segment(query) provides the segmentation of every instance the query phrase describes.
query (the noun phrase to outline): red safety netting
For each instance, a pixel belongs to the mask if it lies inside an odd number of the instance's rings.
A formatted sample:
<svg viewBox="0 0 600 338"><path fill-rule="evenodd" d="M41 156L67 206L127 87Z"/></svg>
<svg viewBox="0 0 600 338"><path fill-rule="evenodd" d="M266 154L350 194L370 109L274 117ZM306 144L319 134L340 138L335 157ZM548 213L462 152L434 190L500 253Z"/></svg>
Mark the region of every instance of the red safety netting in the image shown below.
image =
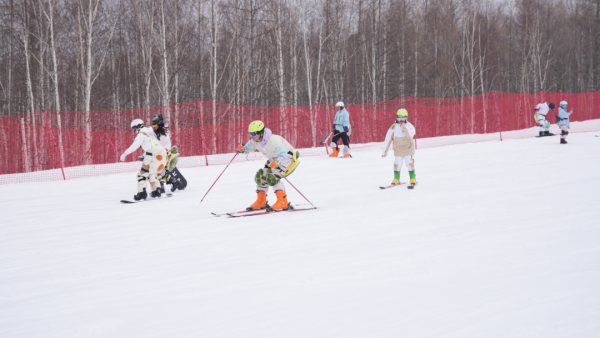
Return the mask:
<svg viewBox="0 0 600 338"><path fill-rule="evenodd" d="M335 105L319 105L292 107L253 107L229 105L205 101L195 101L171 106L126 110L83 112L56 112L46 111L0 118L0 184L68 179L139 170L138 157L142 150L128 156L126 162L120 162L119 157L131 144L135 136L130 127L131 120L139 118L149 123L154 115L162 113L171 131L172 143L178 146L181 156L178 166L183 168L228 163L236 145L248 141L247 127L250 122L259 119L276 134L281 135L298 149L302 149L302 156L325 155L330 150L318 144L331 129L336 111ZM426 141L442 136L471 134L470 142L500 139L502 132L524 129L536 126L533 109L538 102L554 102L557 106L562 99L568 102L569 111L574 110L571 122L599 119L600 92L584 93L554 93L541 91L535 94L518 94L493 91L475 96L443 99L407 97L384 102L347 105L352 127L351 142L354 150L371 147L369 143L382 142L388 129L395 120L395 113L400 107L409 110L409 119L416 127L417 148L454 144L456 139L439 137L435 143ZM242 161L262 158L258 153L236 159ZM554 123L554 113L550 112L547 119Z"/></svg>

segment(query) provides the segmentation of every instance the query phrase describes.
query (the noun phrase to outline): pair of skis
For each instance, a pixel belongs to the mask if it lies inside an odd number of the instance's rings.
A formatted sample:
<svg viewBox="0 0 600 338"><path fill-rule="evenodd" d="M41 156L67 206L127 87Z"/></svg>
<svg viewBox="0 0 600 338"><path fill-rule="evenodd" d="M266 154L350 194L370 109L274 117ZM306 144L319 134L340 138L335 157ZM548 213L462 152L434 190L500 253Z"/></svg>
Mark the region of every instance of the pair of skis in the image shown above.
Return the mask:
<svg viewBox="0 0 600 338"><path fill-rule="evenodd" d="M387 186L382 186L378 187L382 190L397 187L401 185L407 184L407 182L402 182L398 184L394 184ZM409 189L414 189L414 186L417 184L413 185L412 184L407 187Z"/></svg>
<svg viewBox="0 0 600 338"><path fill-rule="evenodd" d="M302 205L292 206L291 203L289 208L280 210L273 210L269 208L260 209L252 210L247 210L234 212L222 213L221 214L211 213L213 215L219 217L225 216L234 217L244 217L271 214L285 212L296 212L301 211L316 210L316 207L305 207Z"/></svg>

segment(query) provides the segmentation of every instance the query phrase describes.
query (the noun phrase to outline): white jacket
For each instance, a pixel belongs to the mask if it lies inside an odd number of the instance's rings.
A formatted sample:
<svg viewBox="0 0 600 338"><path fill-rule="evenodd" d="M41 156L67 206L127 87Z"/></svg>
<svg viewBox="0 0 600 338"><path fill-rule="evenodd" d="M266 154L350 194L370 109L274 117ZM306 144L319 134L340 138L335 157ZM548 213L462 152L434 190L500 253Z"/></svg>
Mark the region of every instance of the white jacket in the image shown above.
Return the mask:
<svg viewBox="0 0 600 338"><path fill-rule="evenodd" d="M398 138L402 138L406 136L402 127L398 125L396 127L392 129L388 129L384 143L384 148L382 151L382 155L384 155L385 154L388 147L388 145L393 134L394 139ZM406 126L410 135L410 138L413 138L416 132L415 128L411 123L407 121Z"/></svg>
<svg viewBox="0 0 600 338"><path fill-rule="evenodd" d="M146 152L157 154L161 152L160 149L164 149L157 138L153 136L154 134L153 129L149 127L144 128L140 129L134 141L130 147L124 152L123 157L128 155L136 151L140 147Z"/></svg>

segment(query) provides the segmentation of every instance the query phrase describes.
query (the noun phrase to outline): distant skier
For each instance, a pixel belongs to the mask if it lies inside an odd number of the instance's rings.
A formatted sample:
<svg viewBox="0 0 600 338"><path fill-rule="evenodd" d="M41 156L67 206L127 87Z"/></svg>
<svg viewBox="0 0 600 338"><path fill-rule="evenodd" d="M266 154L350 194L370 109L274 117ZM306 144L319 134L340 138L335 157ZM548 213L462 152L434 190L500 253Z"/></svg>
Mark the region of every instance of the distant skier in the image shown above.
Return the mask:
<svg viewBox="0 0 600 338"><path fill-rule="evenodd" d="M237 153L250 153L258 150L268 158L264 168L259 169L255 175L255 181L257 185L257 200L246 210L252 210L268 208L275 210L289 209L289 205L285 189L285 185L281 179L288 176L295 170L299 163L299 152L294 150L294 147L281 136L272 134L271 130L266 128L262 121L257 120L250 123L248 130L251 138L245 145L241 144L236 147ZM270 185L272 187L277 197L276 203L271 207L267 204L267 193Z"/></svg>
<svg viewBox="0 0 600 338"><path fill-rule="evenodd" d="M167 163L164 169L160 174L161 193L165 193L164 183L170 184L172 186L171 191L173 192L178 189L184 190L187 185L187 182L176 167L178 161L179 155L177 146L172 146L169 129L165 125L162 114L153 116L152 123L153 135L159 140L160 144L164 147L167 152Z"/></svg>
<svg viewBox="0 0 600 338"><path fill-rule="evenodd" d="M340 137L344 145L343 158L351 158L350 151L349 136L351 133L351 128L349 119L349 115L348 111L344 107L344 103L340 101L336 103L336 108L339 108L336 113L334 122L333 127L334 136L332 138L331 147L333 151L329 156L338 158L339 154L338 139L339 141Z"/></svg>
<svg viewBox="0 0 600 338"><path fill-rule="evenodd" d="M559 113L556 117L557 123L561 130L560 144L567 144L566 138L569 133L570 126L570 122L569 117L572 113L567 112L567 101L561 101L559 105Z"/></svg>
<svg viewBox="0 0 600 338"><path fill-rule="evenodd" d="M131 128L136 134L135 140L132 144L120 157L120 161L125 161L126 156L134 152L140 147L143 151L142 166L140 171L137 175L137 194L133 197L137 201L148 198L146 193L147 182L149 182L152 190L151 197L161 197L160 184L157 184L157 174L163 170L166 164L167 153L165 149L154 135L152 128L144 127L143 121L139 119L134 119L131 124Z"/></svg>
<svg viewBox="0 0 600 338"><path fill-rule="evenodd" d="M410 178L410 187L412 188L416 185L415 162L413 157L415 153L415 143L413 138L416 132L415 127L408 121L408 113L406 109L399 109L396 114L396 122L388 129L384 143L385 147L382 153L382 157L386 157L390 146L393 144L394 156L395 156L394 167L394 180L392 181L392 185L400 184L400 174L403 164L406 164Z"/></svg>
<svg viewBox="0 0 600 338"><path fill-rule="evenodd" d="M539 137L555 135L549 132L550 127L550 123L547 121L546 116L550 109L554 109L555 105L551 102L549 106L547 103L540 103L535 107L535 112L534 117L535 121L540 125Z"/></svg>

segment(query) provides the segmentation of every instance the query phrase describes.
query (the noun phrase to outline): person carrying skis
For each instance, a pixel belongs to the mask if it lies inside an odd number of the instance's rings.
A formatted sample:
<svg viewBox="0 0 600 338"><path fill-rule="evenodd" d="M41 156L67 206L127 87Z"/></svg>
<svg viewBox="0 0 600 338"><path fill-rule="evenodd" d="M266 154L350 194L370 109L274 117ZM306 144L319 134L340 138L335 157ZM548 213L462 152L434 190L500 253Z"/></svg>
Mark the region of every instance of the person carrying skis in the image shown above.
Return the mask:
<svg viewBox="0 0 600 338"><path fill-rule="evenodd" d="M351 133L351 128L349 120L349 115L348 111L344 107L344 103L340 101L336 103L336 108L339 108L335 116L333 127L332 126L334 135L331 143L332 153L328 156L337 158L339 155L339 148L337 142L341 138L344 145L343 158L349 158L351 157L350 153L349 136Z"/></svg>
<svg viewBox="0 0 600 338"><path fill-rule="evenodd" d="M397 111L395 123L388 129L384 144L385 146L382 153L382 157L386 157L389 149L392 143L395 157L394 166L394 180L392 181L392 185L396 185L400 184L400 172L404 163L408 168L410 179L410 189L416 185L415 166L415 162L413 157L415 153L415 143L413 138L416 132L415 127L408 121L408 114L407 110L402 108Z"/></svg>
<svg viewBox="0 0 600 338"><path fill-rule="evenodd" d="M170 184L172 185L171 190L173 192L178 189L184 190L187 184L187 182L176 168L179 155L177 146L172 146L169 128L165 126L165 125L162 113L154 116L151 123L153 131L153 136L156 137L167 152L167 158L165 167L160 174L161 193L165 193L164 183Z"/></svg>
<svg viewBox="0 0 600 338"><path fill-rule="evenodd" d="M144 127L144 122L140 119L134 119L131 124L131 128L136 134L134 141L130 147L120 156L120 161L125 161L126 156L134 152L140 147L143 151L142 166L140 171L137 175L137 194L133 197L137 201L147 198L146 186L149 181L152 190L151 194L152 198L161 197L160 185L156 184L157 180L157 174L162 171L166 164L167 152L154 135L152 128Z"/></svg>
<svg viewBox="0 0 600 338"><path fill-rule="evenodd" d="M569 117L572 113L567 112L567 101L561 101L559 105L559 113L556 117L557 123L561 130L560 144L567 144L566 138L569 133L570 125Z"/></svg>
<svg viewBox="0 0 600 338"><path fill-rule="evenodd" d="M294 150L293 146L281 136L272 134L271 130L266 128L262 121L257 120L250 123L248 129L251 139L245 144L239 144L236 148L237 153L250 153L258 150L268 158L264 168L259 169L255 175L255 181L257 185L257 200L246 210L252 210L268 208L275 210L281 210L288 209L289 205L285 189L285 185L281 179L288 176L295 170L299 163L299 152ZM276 203L270 207L267 202L267 193L270 187L272 187L277 197Z"/></svg>
<svg viewBox="0 0 600 338"><path fill-rule="evenodd" d="M550 123L547 121L546 116L550 109L554 109L555 105L551 102L549 106L547 103L540 103L536 105L535 110L534 118L536 122L540 125L539 137L546 136L550 136L555 135L549 132L550 127Z"/></svg>

